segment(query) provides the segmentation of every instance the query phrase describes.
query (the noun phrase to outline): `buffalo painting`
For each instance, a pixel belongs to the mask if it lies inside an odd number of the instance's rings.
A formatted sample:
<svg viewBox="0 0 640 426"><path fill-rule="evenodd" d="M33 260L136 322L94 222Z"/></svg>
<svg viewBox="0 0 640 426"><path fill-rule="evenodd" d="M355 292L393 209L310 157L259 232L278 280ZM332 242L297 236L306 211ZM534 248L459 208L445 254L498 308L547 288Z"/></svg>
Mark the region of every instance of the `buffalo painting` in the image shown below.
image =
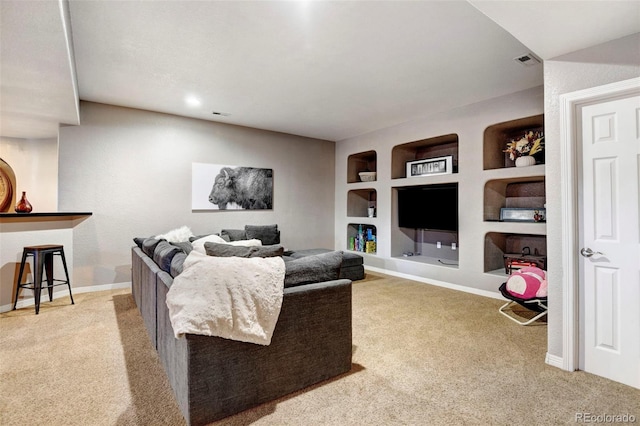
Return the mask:
<svg viewBox="0 0 640 426"><path fill-rule="evenodd" d="M221 210L244 209L250 210L273 209L273 170L270 169L193 163L192 209L205 210L217 209Z"/></svg>

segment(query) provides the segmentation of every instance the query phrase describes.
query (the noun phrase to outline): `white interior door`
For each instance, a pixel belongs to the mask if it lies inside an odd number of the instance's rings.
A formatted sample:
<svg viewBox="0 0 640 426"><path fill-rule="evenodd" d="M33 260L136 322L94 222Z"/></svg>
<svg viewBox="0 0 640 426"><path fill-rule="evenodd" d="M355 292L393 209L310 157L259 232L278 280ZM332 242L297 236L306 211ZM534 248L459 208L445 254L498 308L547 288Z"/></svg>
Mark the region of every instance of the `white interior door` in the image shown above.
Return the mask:
<svg viewBox="0 0 640 426"><path fill-rule="evenodd" d="M640 140L640 96L633 96L582 107L581 123L582 139L582 179L579 204L581 209L580 337L580 368L587 371L640 389Z"/></svg>

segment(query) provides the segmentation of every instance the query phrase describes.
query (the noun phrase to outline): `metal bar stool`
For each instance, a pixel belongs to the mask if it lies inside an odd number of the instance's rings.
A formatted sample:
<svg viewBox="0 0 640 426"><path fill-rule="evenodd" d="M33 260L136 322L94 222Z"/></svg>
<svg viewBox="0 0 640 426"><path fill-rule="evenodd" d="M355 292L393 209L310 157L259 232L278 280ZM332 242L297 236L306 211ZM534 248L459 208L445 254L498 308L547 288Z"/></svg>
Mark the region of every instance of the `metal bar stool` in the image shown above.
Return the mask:
<svg viewBox="0 0 640 426"><path fill-rule="evenodd" d="M63 245L39 245L35 246L27 246L23 248L23 253L19 273L13 309L16 309L20 288L26 288L34 290L35 304L35 313L38 314L40 305L41 292L44 288L48 288L49 300L53 301L53 287L66 284L68 286L71 300L71 304L74 304L66 261L64 252ZM61 255L62 264L64 269L66 280L53 279L53 255ZM23 272L26 264L28 256L33 256L34 269L33 282L22 283ZM46 272L47 285L42 287L43 276L43 272Z"/></svg>

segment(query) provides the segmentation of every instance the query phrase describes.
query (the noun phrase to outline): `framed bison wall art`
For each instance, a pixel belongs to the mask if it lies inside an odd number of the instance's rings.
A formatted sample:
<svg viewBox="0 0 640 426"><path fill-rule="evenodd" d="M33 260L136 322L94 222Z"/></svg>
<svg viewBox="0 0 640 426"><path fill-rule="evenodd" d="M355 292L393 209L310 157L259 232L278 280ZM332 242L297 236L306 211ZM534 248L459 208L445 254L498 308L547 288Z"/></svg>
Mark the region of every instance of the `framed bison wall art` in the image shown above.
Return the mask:
<svg viewBox="0 0 640 426"><path fill-rule="evenodd" d="M192 210L256 210L273 208L273 170L271 169L200 163L192 163Z"/></svg>

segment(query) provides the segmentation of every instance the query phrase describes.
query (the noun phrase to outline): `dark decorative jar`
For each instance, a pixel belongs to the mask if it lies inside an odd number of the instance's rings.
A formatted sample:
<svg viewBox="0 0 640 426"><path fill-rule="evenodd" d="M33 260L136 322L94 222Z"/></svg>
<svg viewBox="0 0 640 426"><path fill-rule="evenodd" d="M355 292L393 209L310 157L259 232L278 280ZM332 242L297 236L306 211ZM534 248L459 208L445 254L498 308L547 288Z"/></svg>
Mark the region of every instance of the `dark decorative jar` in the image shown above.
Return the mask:
<svg viewBox="0 0 640 426"><path fill-rule="evenodd" d="M30 213L32 210L32 206L29 202L26 197L26 192L24 191L23 190L21 198L16 205L15 210L18 213Z"/></svg>

